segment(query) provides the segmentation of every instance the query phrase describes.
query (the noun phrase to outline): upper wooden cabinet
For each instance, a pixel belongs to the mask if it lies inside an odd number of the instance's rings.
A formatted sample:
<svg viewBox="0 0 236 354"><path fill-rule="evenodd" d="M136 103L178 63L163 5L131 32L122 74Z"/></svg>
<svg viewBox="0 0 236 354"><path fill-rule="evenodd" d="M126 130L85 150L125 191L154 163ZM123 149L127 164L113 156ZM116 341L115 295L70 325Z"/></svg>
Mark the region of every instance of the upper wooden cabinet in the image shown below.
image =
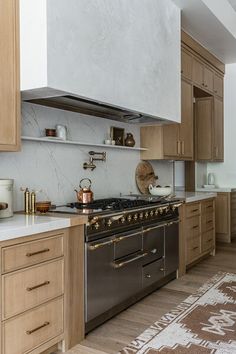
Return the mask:
<svg viewBox="0 0 236 354"><path fill-rule="evenodd" d="M5 0L0 2L0 107L1 105L0 113L0 151L18 151L20 148L20 122L21 118L20 111L20 99L19 76L19 7L18 0Z"/></svg>
<svg viewBox="0 0 236 354"><path fill-rule="evenodd" d="M217 161L221 162L224 158L224 138L223 115L223 101L215 97L206 97L202 98L197 98L195 105L195 156L197 161Z"/></svg>
<svg viewBox="0 0 236 354"><path fill-rule="evenodd" d="M149 160L160 159L189 160L193 160L193 95L192 84L182 79L181 90L181 124L172 124L160 126L150 126L141 128L141 146L148 148L148 151L143 151L140 158Z"/></svg>
<svg viewBox="0 0 236 354"><path fill-rule="evenodd" d="M193 59L193 70L192 75L193 83L196 84L204 90L208 91L213 92L214 78L214 71L208 66L203 62L198 59L194 58Z"/></svg>
<svg viewBox="0 0 236 354"><path fill-rule="evenodd" d="M182 77L186 78L187 79L192 80L192 75L193 67L192 69L193 62L192 55L187 51L183 49L181 51L181 71Z"/></svg>
<svg viewBox="0 0 236 354"><path fill-rule="evenodd" d="M218 73L214 73L214 94L220 97L221 98L223 98L223 84L224 80L223 76L222 76L219 74Z"/></svg>

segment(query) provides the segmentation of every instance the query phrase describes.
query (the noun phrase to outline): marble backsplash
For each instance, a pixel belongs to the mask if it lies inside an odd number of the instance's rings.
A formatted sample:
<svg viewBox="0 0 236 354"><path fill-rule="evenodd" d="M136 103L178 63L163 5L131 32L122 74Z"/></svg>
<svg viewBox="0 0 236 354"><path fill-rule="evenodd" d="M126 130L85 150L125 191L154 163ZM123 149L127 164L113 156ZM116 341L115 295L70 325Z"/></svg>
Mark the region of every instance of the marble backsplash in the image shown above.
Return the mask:
<svg viewBox="0 0 236 354"><path fill-rule="evenodd" d="M43 192L38 194L38 200L49 200L58 205L75 200L74 188L79 187L79 181L83 178L87 177L91 179L95 198L107 197L138 192L135 181L135 169L140 160L140 155L138 151L121 150L97 148L87 146L67 145L40 142L22 141L22 151L17 153L0 153L0 178L11 178L15 179L14 190L14 210L21 210L23 206L23 195L19 187L26 187L37 190L43 189ZM132 132L136 141L136 146L139 146L139 127L135 125L129 125L105 119L92 117L79 114L35 105L23 102L22 109L22 135L39 137L44 135L44 128L54 128L56 124L65 124L68 128L68 139L96 143L103 143L111 126L124 127L126 132ZM154 170L159 176L159 184L172 184L172 163L166 162L153 162ZM93 171L83 169L83 163L88 160L90 150L107 151L107 162L96 162L97 168Z"/></svg>

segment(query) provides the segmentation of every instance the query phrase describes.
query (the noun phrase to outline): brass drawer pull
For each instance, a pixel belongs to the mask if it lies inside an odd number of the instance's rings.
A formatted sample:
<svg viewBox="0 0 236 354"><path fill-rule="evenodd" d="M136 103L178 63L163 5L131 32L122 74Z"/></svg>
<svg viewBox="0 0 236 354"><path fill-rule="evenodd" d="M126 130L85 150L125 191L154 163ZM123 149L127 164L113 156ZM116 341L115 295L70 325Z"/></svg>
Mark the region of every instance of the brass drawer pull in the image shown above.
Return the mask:
<svg viewBox="0 0 236 354"><path fill-rule="evenodd" d="M209 220L208 222L207 220L207 224L213 223L213 220Z"/></svg>
<svg viewBox="0 0 236 354"><path fill-rule="evenodd" d="M210 238L212 239L208 239L207 242L210 242L214 239Z"/></svg>
<svg viewBox="0 0 236 354"><path fill-rule="evenodd" d="M192 250L195 250L199 248L197 245L196 247L192 248Z"/></svg>
<svg viewBox="0 0 236 354"><path fill-rule="evenodd" d="M191 228L194 229L199 228L199 225L195 225Z"/></svg>
<svg viewBox="0 0 236 354"><path fill-rule="evenodd" d="M29 335L30 335L35 332L49 325L51 323L47 321L45 322L44 323L44 324L34 329L26 331L26 334Z"/></svg>
<svg viewBox="0 0 236 354"><path fill-rule="evenodd" d="M209 206L206 207L208 208L213 208L213 205L209 205Z"/></svg>
<svg viewBox="0 0 236 354"><path fill-rule="evenodd" d="M200 209L194 209L190 212L194 213L192 212L196 212Z"/></svg>
<svg viewBox="0 0 236 354"><path fill-rule="evenodd" d="M49 250L51 249L47 248L36 252L28 253L25 255L28 257L34 256L40 254L45 253L51 251Z"/></svg>
<svg viewBox="0 0 236 354"><path fill-rule="evenodd" d="M26 289L27 291L31 291L36 289L50 284L50 281L45 281L45 282L32 287L27 287Z"/></svg>

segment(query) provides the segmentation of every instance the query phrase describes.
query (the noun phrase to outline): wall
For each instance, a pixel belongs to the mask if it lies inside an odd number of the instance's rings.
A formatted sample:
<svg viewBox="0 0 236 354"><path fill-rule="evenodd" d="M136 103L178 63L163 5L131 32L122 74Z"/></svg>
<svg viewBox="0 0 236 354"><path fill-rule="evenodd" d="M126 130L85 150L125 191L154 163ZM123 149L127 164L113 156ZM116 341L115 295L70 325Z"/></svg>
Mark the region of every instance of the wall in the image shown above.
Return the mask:
<svg viewBox="0 0 236 354"><path fill-rule="evenodd" d="M226 67L224 94L225 99L224 104L224 146L225 150L224 155L224 163L207 163L207 173L214 172L216 177L216 184L222 187L236 187L236 163L235 159L236 143L236 101L235 97L236 87L236 64L227 64Z"/></svg>
<svg viewBox="0 0 236 354"><path fill-rule="evenodd" d="M140 153L135 151L106 149L107 155L107 162L96 162L97 168L92 172L83 170L82 163L88 160L88 150L106 151L100 148L43 143L22 141L22 151L18 153L0 153L0 178L11 178L15 179L14 196L14 209L19 210L23 208L23 197L20 187L27 187L38 190L42 189L44 193L39 193L38 200L50 199L57 205L75 200L74 188L78 188L80 179L87 177L91 178L95 198L117 196L121 194L138 193L135 181L135 169L140 160ZM68 126L69 139L87 142L102 143L106 137L111 125L124 127L126 132L132 132L139 147L139 126L123 124L105 119L76 114L34 105L25 102L22 106L22 135L39 137L44 135L44 128L52 128L57 124L64 124ZM159 183L164 185L172 184L172 162L153 162L154 171L159 177Z"/></svg>

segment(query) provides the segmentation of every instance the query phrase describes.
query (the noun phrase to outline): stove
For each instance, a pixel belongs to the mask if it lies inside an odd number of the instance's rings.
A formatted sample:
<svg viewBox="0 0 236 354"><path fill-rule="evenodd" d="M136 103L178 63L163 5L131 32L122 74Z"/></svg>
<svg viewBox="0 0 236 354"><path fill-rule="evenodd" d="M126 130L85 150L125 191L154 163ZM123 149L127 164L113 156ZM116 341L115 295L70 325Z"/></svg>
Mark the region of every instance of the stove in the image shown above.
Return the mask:
<svg viewBox="0 0 236 354"><path fill-rule="evenodd" d="M62 206L56 208L55 212L83 215L88 215L88 221L85 230L86 241L92 241L107 236L116 232L124 231L140 227L156 222L160 222L176 218L178 218L178 208L181 204L180 199L161 198L149 196L147 197L138 197L133 195L123 198L108 198L96 200L88 204L84 204L75 202Z"/></svg>

